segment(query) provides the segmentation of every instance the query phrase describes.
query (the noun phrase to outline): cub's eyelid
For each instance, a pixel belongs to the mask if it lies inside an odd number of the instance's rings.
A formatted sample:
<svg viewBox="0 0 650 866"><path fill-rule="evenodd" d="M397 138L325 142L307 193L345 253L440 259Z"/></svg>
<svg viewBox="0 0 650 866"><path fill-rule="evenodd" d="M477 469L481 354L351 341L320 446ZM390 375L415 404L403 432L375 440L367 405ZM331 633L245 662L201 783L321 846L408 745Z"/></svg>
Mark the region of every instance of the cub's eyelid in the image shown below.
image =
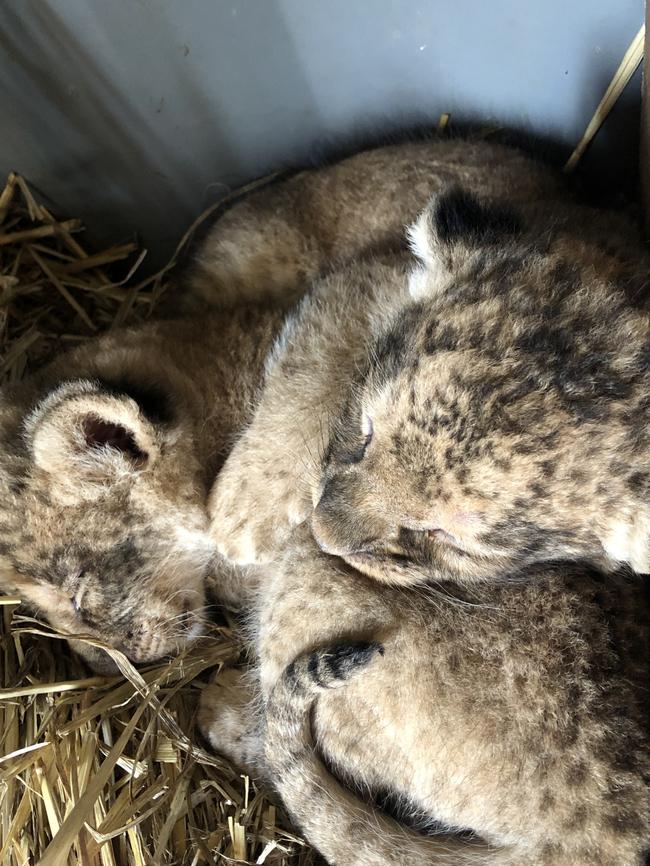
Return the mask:
<svg viewBox="0 0 650 866"><path fill-rule="evenodd" d="M82 605L83 597L85 593L85 588L81 587L72 597L72 602L73 608L76 613L80 613ZM77 575L77 582L82 581L87 573L86 569L80 569Z"/></svg>
<svg viewBox="0 0 650 866"><path fill-rule="evenodd" d="M433 527L426 530L425 531L428 537L432 538L439 542L456 547L462 547L457 537L443 529L439 527Z"/></svg>
<svg viewBox="0 0 650 866"><path fill-rule="evenodd" d="M365 411L362 415L362 419L361 428L367 444L371 441L374 431L374 427L372 419Z"/></svg>

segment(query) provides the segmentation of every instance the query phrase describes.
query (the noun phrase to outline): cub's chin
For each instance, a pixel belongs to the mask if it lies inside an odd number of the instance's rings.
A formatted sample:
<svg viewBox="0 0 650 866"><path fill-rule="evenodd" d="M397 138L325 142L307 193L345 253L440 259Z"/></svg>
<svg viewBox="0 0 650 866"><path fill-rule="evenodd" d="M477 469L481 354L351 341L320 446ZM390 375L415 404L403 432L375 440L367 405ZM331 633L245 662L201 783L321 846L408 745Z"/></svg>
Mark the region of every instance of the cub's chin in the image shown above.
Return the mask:
<svg viewBox="0 0 650 866"><path fill-rule="evenodd" d="M205 632L205 627L197 617L194 622L185 630L183 634L167 640L163 643L158 642L150 646L142 645L135 647L124 645L119 645L113 641L105 641L124 654L133 665L137 666L163 663L193 645ZM72 649L94 673L105 676L119 675L120 671L114 660L107 652L84 641L72 639L69 642Z"/></svg>

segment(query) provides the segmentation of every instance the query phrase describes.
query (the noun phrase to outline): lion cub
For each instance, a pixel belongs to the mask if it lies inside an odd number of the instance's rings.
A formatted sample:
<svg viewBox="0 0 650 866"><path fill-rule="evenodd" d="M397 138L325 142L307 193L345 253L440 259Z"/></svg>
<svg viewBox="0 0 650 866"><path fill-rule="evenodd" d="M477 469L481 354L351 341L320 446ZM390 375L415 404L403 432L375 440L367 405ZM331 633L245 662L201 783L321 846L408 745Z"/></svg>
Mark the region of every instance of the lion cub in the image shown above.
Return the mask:
<svg viewBox="0 0 650 866"><path fill-rule="evenodd" d="M259 667L256 677L230 669L203 693L201 726L213 746L256 775L261 773L276 786L293 820L330 863L339 866L446 866L453 863L481 866L645 866L650 845L650 597L646 583L620 573L605 576L585 566L569 564L532 568L525 581L480 583L470 588L447 582L443 591L407 591L375 582L318 549L307 526L295 530L282 558L261 570L258 601L252 613ZM369 797L392 803L400 818L415 821L429 836L411 833L368 804ZM351 786L346 791L329 771Z"/></svg>
<svg viewBox="0 0 650 866"><path fill-rule="evenodd" d="M228 210L202 243L183 289L196 306L197 300L220 310L181 321L162 322L121 331L83 345L17 386L0 390L0 589L19 594L62 630L90 635L124 651L135 662L148 662L174 651L201 633L205 576L212 576L220 595L231 602L241 589L238 575L219 558L208 530L207 497L211 485L236 436L248 424L263 376L264 361L281 326L280 305L301 292L328 263L406 247L402 231L446 175L480 184L486 161L492 160L494 177L512 178L521 194L540 200L555 183L516 151L459 142L423 142L365 152L330 168L302 173L248 196ZM275 311L249 307L224 308L255 299L274 300ZM85 649L84 654L95 667L107 666L106 654Z"/></svg>
<svg viewBox="0 0 650 866"><path fill-rule="evenodd" d="M227 313L214 312L197 320L157 323L127 330L95 340L64 356L17 387L3 389L0 399L0 588L17 594L45 615L54 626L73 634L88 634L118 648L135 662L149 662L174 652L202 633L206 577L220 567L208 531L206 496L233 434L247 422L264 362L282 314L250 307ZM110 669L107 655L80 644L74 645L97 669Z"/></svg>
<svg viewBox="0 0 650 866"><path fill-rule="evenodd" d="M211 494L213 535L221 552L236 563L264 562L275 557L293 526L311 516L312 529L320 547L380 581L408 585L429 579L481 580L553 560L586 560L610 570L625 562L642 574L650 570L650 323L645 297L650 264L632 226L611 214L579 207L563 196L514 201L515 185L497 176L488 158L472 182L481 194L454 183L435 197L409 231L414 258L396 249L344 264L322 276L294 315L288 318L268 365L265 386L251 425L237 442Z"/></svg>

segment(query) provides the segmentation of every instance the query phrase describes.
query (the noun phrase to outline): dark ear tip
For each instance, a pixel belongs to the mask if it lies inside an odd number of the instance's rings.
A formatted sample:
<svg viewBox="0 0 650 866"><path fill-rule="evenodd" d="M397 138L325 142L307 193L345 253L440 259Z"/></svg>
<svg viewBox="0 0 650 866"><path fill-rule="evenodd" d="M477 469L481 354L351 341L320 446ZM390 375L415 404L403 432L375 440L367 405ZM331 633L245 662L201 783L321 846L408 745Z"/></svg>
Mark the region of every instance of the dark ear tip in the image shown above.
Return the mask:
<svg viewBox="0 0 650 866"><path fill-rule="evenodd" d="M493 243L504 237L518 235L522 230L521 222L517 214L506 205L495 203L483 203L475 195L460 187L455 186L443 193L436 201L432 216L434 227L440 240L445 243L463 241L472 245L483 243Z"/></svg>
<svg viewBox="0 0 650 866"><path fill-rule="evenodd" d="M441 240L448 242L466 233L470 226L475 223L480 212L480 205L476 198L466 191L459 187L452 187L437 198L432 215L434 226Z"/></svg>

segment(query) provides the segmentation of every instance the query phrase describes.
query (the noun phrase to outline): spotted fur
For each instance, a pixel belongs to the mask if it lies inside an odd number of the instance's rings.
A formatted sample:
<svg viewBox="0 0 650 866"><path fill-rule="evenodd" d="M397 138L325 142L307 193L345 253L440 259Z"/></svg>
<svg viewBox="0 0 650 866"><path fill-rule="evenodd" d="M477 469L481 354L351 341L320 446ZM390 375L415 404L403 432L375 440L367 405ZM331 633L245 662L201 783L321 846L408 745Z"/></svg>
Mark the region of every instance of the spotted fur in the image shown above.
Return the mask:
<svg viewBox="0 0 650 866"><path fill-rule="evenodd" d="M381 581L411 584L437 578L481 580L556 559L585 559L607 569L624 563L643 573L650 571L650 441L649 315L645 305L649 261L632 226L614 215L579 207L566 198L512 202L506 196L483 197L453 184L434 198L410 232L417 262L397 251L351 263L322 278L286 327L252 425L236 445L213 491L211 505L218 548L237 563L262 562L276 555L291 526L309 517L320 546ZM266 456L267 442L284 443L271 463Z"/></svg>
<svg viewBox="0 0 650 866"><path fill-rule="evenodd" d="M59 359L43 371L0 395L0 587L17 594L67 633L89 635L125 652L134 662L149 662L174 652L204 631L205 581L209 575L225 599L238 589L237 576L217 557L208 532L206 506L208 489L232 437L245 421L255 395L265 355L279 323L279 314L248 306L229 313L213 313L196 320L157 323L127 330L92 342ZM105 653L74 643L95 667L109 669ZM233 368L233 356L243 364L243 375Z"/></svg>
<svg viewBox="0 0 650 866"><path fill-rule="evenodd" d="M566 563L534 568L524 580L463 586L447 582L425 592L382 586L320 551L305 526L295 531L280 561L263 569L255 623L259 661L257 680L229 680L237 705L218 684L203 695L202 725L213 746L274 783L293 819L330 864L360 866L472 863L483 866L644 866L650 846L650 703L647 689L650 653L650 595L645 582L625 572L607 575L586 566ZM394 804L403 823L410 816L421 832L408 831L377 810L377 799Z"/></svg>
<svg viewBox="0 0 650 866"><path fill-rule="evenodd" d="M125 651L134 661L150 661L181 646L201 631L205 575L209 575L222 600L240 600L246 580L217 556L207 528L206 493L239 430L249 421L264 370L273 367L270 343L279 330L282 314L239 304L247 300L272 299L276 307L301 293L316 275L333 262L407 246L401 230L440 182L441 168L453 177L478 177L486 160L500 160L494 175L512 176L526 168L526 184L517 184L521 192L542 198L552 184L543 168L531 168L517 152L450 141L412 144L369 151L322 170L302 173L243 198L222 216L201 246L183 284L169 293L168 308L213 308L189 320L147 325L89 342L22 384L0 392L0 588L19 593L54 624L72 633L87 633ZM93 653L93 664L104 663Z"/></svg>

